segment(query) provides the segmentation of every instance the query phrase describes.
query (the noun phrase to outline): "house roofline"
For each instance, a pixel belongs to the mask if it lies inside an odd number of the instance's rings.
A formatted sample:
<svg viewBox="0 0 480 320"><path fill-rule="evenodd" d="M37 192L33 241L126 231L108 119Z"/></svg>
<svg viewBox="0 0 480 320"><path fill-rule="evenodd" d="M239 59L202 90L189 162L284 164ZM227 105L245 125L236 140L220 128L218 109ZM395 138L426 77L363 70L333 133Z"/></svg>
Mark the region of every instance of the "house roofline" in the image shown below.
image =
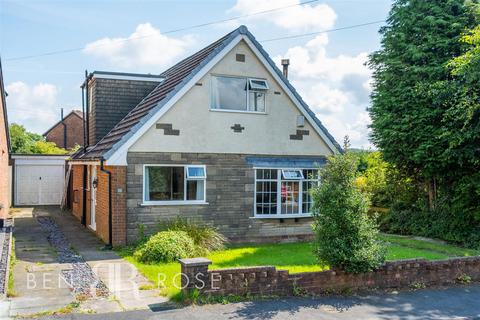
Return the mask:
<svg viewBox="0 0 480 320"><path fill-rule="evenodd" d="M158 75L147 73L149 74L135 73L120 72L106 71L97 71L97 70L88 74L86 82L94 78L104 79L119 80L142 81L161 82L166 78L162 75ZM80 87L85 87L85 80Z"/></svg>
<svg viewBox="0 0 480 320"><path fill-rule="evenodd" d="M46 135L58 125L64 121L73 114L74 115L78 117L83 120L83 116L82 118L77 112L81 112L80 113L82 112L78 110L73 110L62 119L64 120L60 120L58 121L46 131L41 135L45 137Z"/></svg>
<svg viewBox="0 0 480 320"><path fill-rule="evenodd" d="M10 155L11 153L11 146L9 130L8 116L7 112L6 101L6 93L4 85L3 74L2 64L1 61L1 56L0 58L0 93L1 97L0 98L2 102L3 112L4 116L5 130L8 154Z"/></svg>
<svg viewBox="0 0 480 320"><path fill-rule="evenodd" d="M127 133L107 151L103 155L107 162L113 162L114 164L123 165L126 161L126 155L122 154L133 144L132 140L137 140L144 132L143 127L152 124L160 118L164 113L168 111L177 100L187 92L196 78L203 75L211 69L212 65L212 61L220 60L231 48L242 40L245 40L259 58L265 66L269 67L270 71L276 80L281 84L297 106L311 123L315 130L322 138L333 153L343 152L340 146L308 106L270 58L268 54L255 39L245 26L241 26L236 30L225 40L223 44L212 52L209 57L205 60L171 92L163 99L143 118Z"/></svg>

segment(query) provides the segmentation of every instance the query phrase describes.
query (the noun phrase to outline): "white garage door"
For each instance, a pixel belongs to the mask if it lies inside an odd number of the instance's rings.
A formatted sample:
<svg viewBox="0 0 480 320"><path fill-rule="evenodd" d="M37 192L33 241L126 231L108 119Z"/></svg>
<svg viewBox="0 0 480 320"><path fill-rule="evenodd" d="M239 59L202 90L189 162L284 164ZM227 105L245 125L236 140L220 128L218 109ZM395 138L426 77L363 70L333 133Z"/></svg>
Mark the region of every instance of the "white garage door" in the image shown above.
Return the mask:
<svg viewBox="0 0 480 320"><path fill-rule="evenodd" d="M22 156L22 158L15 158L15 194L14 196L15 205L56 205L61 203L62 195L64 191L65 167L65 157L42 156Z"/></svg>

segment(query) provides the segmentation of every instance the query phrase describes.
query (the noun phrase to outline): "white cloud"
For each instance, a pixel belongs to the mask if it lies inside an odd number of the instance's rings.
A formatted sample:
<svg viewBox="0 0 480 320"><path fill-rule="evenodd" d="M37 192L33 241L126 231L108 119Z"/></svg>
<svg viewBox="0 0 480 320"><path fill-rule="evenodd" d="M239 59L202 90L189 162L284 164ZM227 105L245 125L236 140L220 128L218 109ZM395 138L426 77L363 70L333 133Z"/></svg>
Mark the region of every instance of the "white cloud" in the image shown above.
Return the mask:
<svg viewBox="0 0 480 320"><path fill-rule="evenodd" d="M18 123L24 125L28 130L41 134L61 118L59 114L60 111L57 102L58 88L52 84L42 83L32 86L20 81L16 81L6 86L6 90L8 94L7 101L8 115L10 123Z"/></svg>
<svg viewBox="0 0 480 320"><path fill-rule="evenodd" d="M339 55L331 58L327 53L328 35L322 34L309 41L303 46L296 46L288 49L285 54L275 57L275 61L280 61L281 58L290 58L289 75L290 79L300 93L320 119L340 143L345 135L349 135L353 146L371 147L368 138L368 124L370 120L366 111L369 101L371 74L365 63L367 59L367 53L361 53L352 56L346 55Z"/></svg>
<svg viewBox="0 0 480 320"><path fill-rule="evenodd" d="M172 38L165 35L161 34L160 30L148 23L138 25L133 33L127 37L112 38L106 37L85 45L84 53L106 60L110 64L117 67L127 68L148 67L165 67L177 61L179 57L183 55L188 47L194 43L192 36L185 36L181 38Z"/></svg>
<svg viewBox="0 0 480 320"><path fill-rule="evenodd" d="M287 8L263 14L255 15L241 19L248 22L256 22L260 21L273 23L276 26L291 31L323 30L330 28L334 25L337 16L334 10L326 4L322 4L312 5L308 4L299 6L300 0L237 0L235 6L228 11L241 15L245 15L277 8L291 6Z"/></svg>

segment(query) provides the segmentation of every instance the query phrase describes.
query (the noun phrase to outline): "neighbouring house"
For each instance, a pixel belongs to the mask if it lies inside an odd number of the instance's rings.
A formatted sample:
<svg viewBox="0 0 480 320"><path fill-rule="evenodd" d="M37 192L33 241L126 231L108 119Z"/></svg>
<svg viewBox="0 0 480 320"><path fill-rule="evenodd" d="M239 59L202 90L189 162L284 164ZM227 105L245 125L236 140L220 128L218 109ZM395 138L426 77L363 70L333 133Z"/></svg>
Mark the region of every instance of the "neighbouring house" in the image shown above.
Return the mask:
<svg viewBox="0 0 480 320"><path fill-rule="evenodd" d="M10 152L10 144L6 104L6 94L4 86L2 68L0 60L0 137L0 225L3 226L3 222L8 216L9 209L11 202L11 179Z"/></svg>
<svg viewBox="0 0 480 320"><path fill-rule="evenodd" d="M283 74L244 25L168 69L157 78L158 83L119 120L108 133L75 155L69 163L72 171L72 212L84 225L93 230L108 244L121 245L135 241L141 229L148 233L155 231L159 223L179 217L214 226L232 241L271 241L311 237L311 198L308 190L318 183L317 168L326 163L326 157L342 150L286 78L287 64ZM92 95L89 104L95 109L100 101L110 100L109 95L116 95L117 86L113 82L109 88ZM100 80L93 73L83 87L95 91L95 83ZM106 106L108 113L115 113L118 101ZM147 81L139 75L137 81ZM130 81L121 77L115 81ZM94 114L89 121L96 122Z"/></svg>
<svg viewBox="0 0 480 320"><path fill-rule="evenodd" d="M62 109L60 122L58 122L43 134L44 138L45 136L46 141L55 143L58 147L66 149L71 149L78 145L83 146L84 142L84 134L83 115L82 111L76 110L71 111L67 116L63 117L63 109Z"/></svg>

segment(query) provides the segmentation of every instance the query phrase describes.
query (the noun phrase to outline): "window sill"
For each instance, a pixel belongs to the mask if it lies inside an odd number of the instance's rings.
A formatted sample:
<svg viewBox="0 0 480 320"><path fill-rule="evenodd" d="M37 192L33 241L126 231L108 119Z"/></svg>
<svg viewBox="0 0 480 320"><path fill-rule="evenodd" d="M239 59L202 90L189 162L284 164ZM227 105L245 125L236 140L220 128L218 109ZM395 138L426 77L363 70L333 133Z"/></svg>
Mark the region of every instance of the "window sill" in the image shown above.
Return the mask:
<svg viewBox="0 0 480 320"><path fill-rule="evenodd" d="M251 114L263 115L267 115L267 113L266 112L248 111L237 110L221 109L214 109L210 108L209 111L214 112L234 113Z"/></svg>
<svg viewBox="0 0 480 320"><path fill-rule="evenodd" d="M203 201L154 201L150 202L144 202L141 204L139 205L144 206L168 206L187 205L207 205L210 203Z"/></svg>
<svg viewBox="0 0 480 320"><path fill-rule="evenodd" d="M305 218L311 218L314 216L311 214L294 214L270 215L264 214L266 215L255 215L249 218L252 219L286 219Z"/></svg>

